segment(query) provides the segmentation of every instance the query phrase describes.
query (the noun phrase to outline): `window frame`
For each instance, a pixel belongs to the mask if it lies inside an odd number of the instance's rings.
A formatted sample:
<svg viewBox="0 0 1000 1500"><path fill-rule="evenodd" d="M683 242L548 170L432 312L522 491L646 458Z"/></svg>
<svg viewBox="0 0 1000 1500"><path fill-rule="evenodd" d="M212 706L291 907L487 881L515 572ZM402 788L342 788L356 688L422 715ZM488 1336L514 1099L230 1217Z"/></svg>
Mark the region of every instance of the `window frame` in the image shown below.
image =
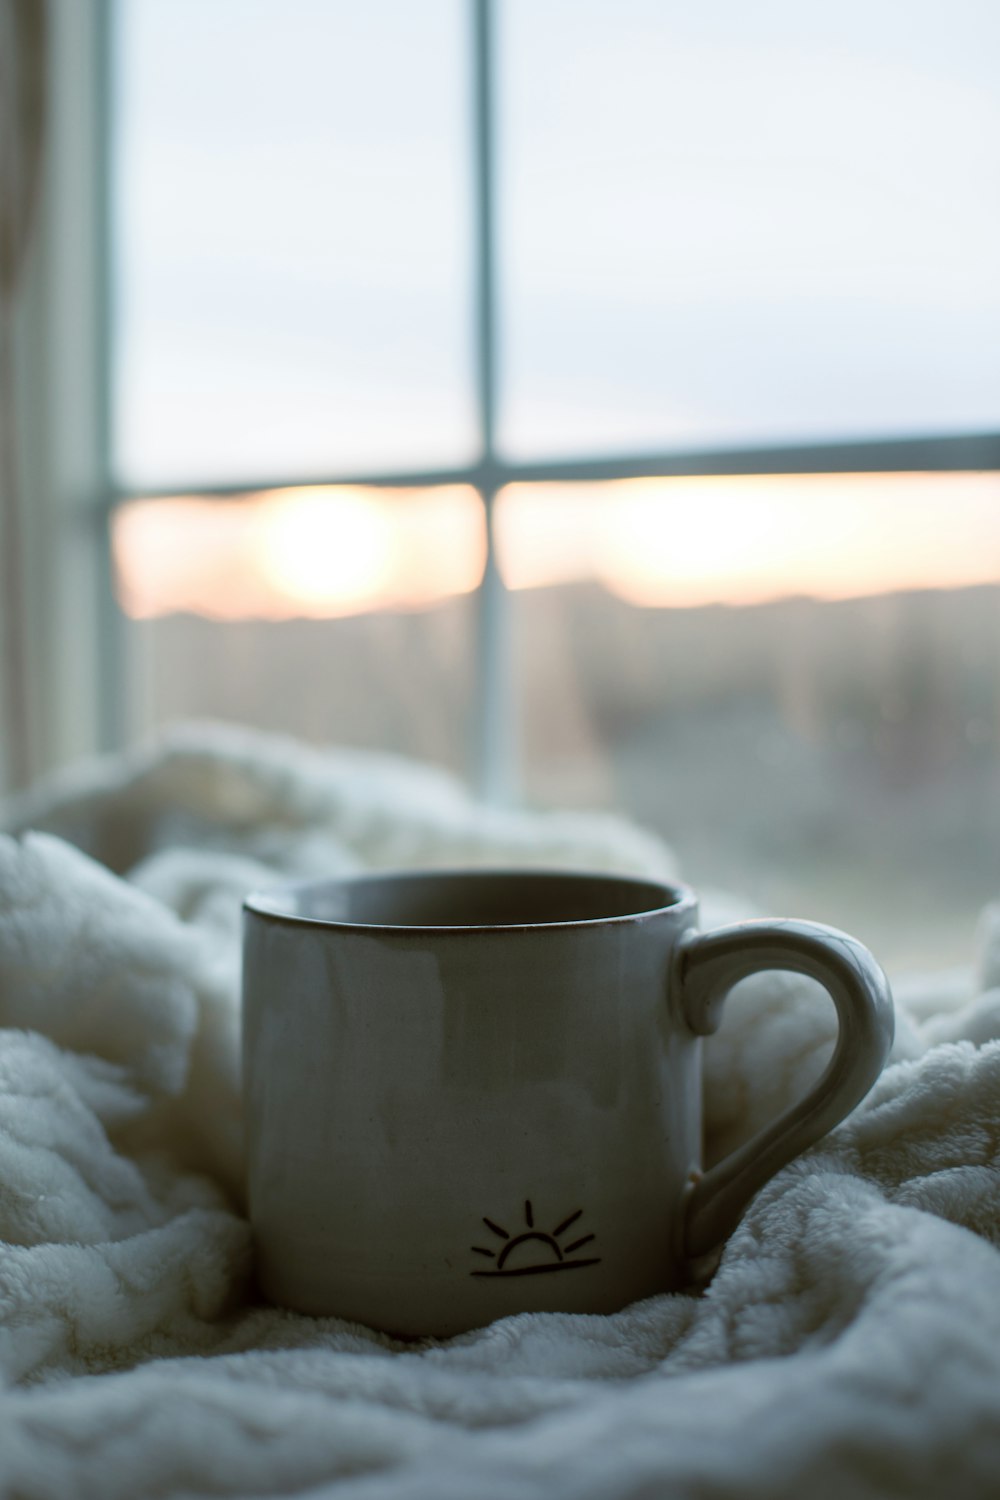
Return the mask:
<svg viewBox="0 0 1000 1500"><path fill-rule="evenodd" d="M471 777L480 795L497 804L518 799L518 737L508 595L496 564L495 501L503 487L517 483L595 482L648 477L1000 470L1000 431L764 447L718 448L510 462L497 451L498 370L497 217L495 192L496 54L493 0L465 0L470 9L472 104L470 124L473 194L474 360L479 456L471 465L389 472L337 472L292 479L286 474L262 475L250 482L186 484L185 491L221 503L261 490L308 485L409 489L448 485L470 485L480 496L486 517L487 553L483 578L478 591L474 755ZM129 0L92 0L96 66L96 149L93 187L99 207L92 245L97 334L92 356L98 393L93 409L99 520L103 528L99 668L100 737L105 748L120 748L126 737L120 685L125 679L125 620L114 599L111 536L116 509L130 501L176 497L177 490L120 485L111 466L111 354L114 338L112 161L114 149L113 74L118 7Z"/></svg>

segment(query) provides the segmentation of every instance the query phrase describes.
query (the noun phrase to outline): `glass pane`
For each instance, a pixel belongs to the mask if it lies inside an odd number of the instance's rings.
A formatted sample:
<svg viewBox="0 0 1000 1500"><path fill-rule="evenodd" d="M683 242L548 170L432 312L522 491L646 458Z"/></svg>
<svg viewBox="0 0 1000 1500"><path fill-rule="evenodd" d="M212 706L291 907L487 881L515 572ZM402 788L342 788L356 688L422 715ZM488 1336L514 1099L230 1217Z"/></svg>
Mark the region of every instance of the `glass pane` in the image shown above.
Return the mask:
<svg viewBox="0 0 1000 1500"><path fill-rule="evenodd" d="M278 491L221 502L189 497L131 503L116 513L113 530L117 589L128 623L130 729L134 735L179 718L227 719L322 742L397 752L467 772L474 684L476 600L485 560L485 525L481 501L472 490L454 487L414 493L343 488Z"/></svg>
<svg viewBox="0 0 1000 1500"><path fill-rule="evenodd" d="M328 475L467 461L475 442L471 379L467 36L463 0L366 0L120 0L115 191L117 330L115 460L122 483L139 486Z"/></svg>
<svg viewBox="0 0 1000 1500"><path fill-rule="evenodd" d="M691 882L749 896L770 914L817 918L857 933L892 968L968 960L977 911L1000 890L1000 475L847 476L641 481L589 486L513 487L500 496L497 519L502 572L514 593L516 659L531 801L622 809L666 836Z"/></svg>
<svg viewBox="0 0 1000 1500"><path fill-rule="evenodd" d="M996 85L1000 8L990 0L914 6L907 0L844 0L836 5L635 0L579 5L570 0L508 0L500 8L503 448L518 459L554 452L753 445L997 429L1000 424L1000 94Z"/></svg>

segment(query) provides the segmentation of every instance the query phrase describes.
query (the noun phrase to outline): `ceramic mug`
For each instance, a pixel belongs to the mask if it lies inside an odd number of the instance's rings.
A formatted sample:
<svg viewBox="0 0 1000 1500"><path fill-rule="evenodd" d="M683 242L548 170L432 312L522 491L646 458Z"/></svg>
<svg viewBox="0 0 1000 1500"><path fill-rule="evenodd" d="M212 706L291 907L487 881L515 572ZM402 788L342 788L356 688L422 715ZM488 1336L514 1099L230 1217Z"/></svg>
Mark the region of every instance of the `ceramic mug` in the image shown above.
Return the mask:
<svg viewBox="0 0 1000 1500"><path fill-rule="evenodd" d="M752 1195L780 1168L846 1115L867 1093L885 1063L894 1031L886 978L865 947L832 928L801 921L753 921L699 933L694 892L648 880L585 873L475 870L363 876L248 897L244 917L244 1052L249 1206L260 1289L271 1300L308 1313L335 1315L404 1336L450 1336L525 1309L604 1313L683 1284L732 1229ZM726 992L745 975L768 969L794 970L819 980L836 1003L840 1034L828 1069L807 1097L703 1176L700 1039L716 1028Z"/></svg>

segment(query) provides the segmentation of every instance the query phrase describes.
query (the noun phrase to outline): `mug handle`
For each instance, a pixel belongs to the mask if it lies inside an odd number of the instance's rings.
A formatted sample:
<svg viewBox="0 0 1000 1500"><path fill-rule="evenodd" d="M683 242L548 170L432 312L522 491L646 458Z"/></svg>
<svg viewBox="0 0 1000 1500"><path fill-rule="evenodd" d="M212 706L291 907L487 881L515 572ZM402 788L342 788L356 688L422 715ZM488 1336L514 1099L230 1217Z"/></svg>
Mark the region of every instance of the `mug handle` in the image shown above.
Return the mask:
<svg viewBox="0 0 1000 1500"><path fill-rule="evenodd" d="M725 996L739 980L759 971L782 970L802 973L822 984L835 1003L839 1025L836 1047L824 1074L807 1096L696 1180L688 1190L682 1219L683 1257L694 1263L714 1249L733 1229L751 1198L775 1173L844 1118L869 1092L886 1062L894 1037L893 1005L887 977L867 949L846 934L822 924L795 920L743 922L702 933L691 930L682 937L676 959L681 1006L690 1030L698 1036L711 1035L719 1026Z"/></svg>

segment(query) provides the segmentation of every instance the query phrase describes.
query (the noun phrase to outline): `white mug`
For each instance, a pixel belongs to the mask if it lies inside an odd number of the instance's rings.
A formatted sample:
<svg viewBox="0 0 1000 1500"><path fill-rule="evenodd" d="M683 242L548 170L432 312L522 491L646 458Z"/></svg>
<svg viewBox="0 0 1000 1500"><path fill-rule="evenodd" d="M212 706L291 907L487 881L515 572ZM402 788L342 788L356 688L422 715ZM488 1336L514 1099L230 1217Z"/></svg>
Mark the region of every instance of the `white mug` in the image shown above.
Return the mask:
<svg viewBox="0 0 1000 1500"><path fill-rule="evenodd" d="M249 1205L260 1290L274 1301L309 1313L335 1315L404 1336L450 1336L522 1310L604 1313L684 1284L731 1230L756 1189L861 1101L883 1068L894 1034L886 977L865 948L835 929L798 921L752 921L700 934L695 896L688 888L606 874L472 870L363 876L248 897L244 908L244 1051ZM701 1037L716 1029L725 993L741 978L762 969L791 969L820 980L835 1001L841 1029L831 1063L809 1096L706 1174L701 1174Z"/></svg>

